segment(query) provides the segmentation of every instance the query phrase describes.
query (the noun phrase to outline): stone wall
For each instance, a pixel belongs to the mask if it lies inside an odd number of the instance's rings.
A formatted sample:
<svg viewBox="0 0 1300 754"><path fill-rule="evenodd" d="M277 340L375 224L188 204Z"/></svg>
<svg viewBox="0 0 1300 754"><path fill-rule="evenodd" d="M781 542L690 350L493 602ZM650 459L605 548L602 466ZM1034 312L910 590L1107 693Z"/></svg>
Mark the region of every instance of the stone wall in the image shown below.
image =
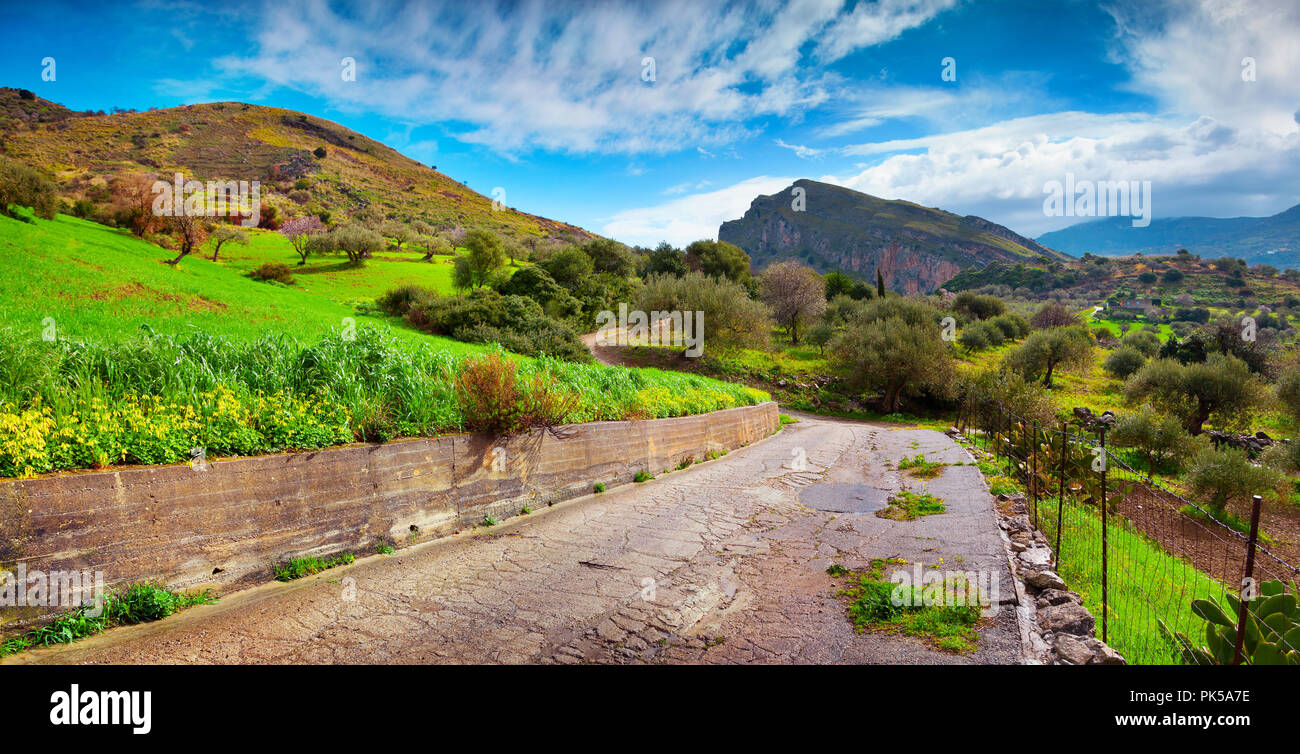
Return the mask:
<svg viewBox="0 0 1300 754"><path fill-rule="evenodd" d="M598 481L609 487L631 481L639 470L656 474L687 459L704 460L709 454L746 445L773 433L779 427L777 405L769 403L671 419L580 424L508 438L462 435L343 447L312 452L209 461L202 471L185 464L156 467L127 467L0 482L0 570L13 570L20 562L31 571L103 571L107 585L157 579L172 587L224 589L270 579L270 564L305 555L327 555L344 551L373 552L379 539L401 547L481 523L487 514L499 519L514 515L525 505L535 508L590 493ZM0 609L0 629L39 620L45 610Z"/></svg>

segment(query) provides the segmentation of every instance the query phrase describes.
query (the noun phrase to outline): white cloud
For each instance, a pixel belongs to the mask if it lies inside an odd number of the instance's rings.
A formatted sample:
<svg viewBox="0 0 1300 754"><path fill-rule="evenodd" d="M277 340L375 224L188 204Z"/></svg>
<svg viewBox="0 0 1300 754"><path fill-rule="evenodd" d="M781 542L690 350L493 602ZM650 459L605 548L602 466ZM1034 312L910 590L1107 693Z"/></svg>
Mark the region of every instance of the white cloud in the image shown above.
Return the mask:
<svg viewBox="0 0 1300 754"><path fill-rule="evenodd" d="M681 0L640 4L606 3L573 6L529 0L519 3L411 3L395 8L375 0L345 12L322 2L269 0L249 26L257 29L255 54L223 58L218 65L225 74L256 77L273 84L324 97L339 109L372 111L413 122L450 124L460 139L509 153L534 148L573 153L606 152L635 154L724 145L751 134L743 123L760 116L794 117L829 100L824 71L803 59L810 43L824 61L890 39L925 22L952 4L951 0L882 0L845 9L843 0L794 0L722 6ZM357 60L356 82L341 81L340 60L347 55ZM654 58L654 83L642 81L645 57Z"/></svg>
<svg viewBox="0 0 1300 754"><path fill-rule="evenodd" d="M807 159L818 157L827 150L808 147L803 145L791 144L787 143L778 137L774 142L780 147L791 150L800 158Z"/></svg>
<svg viewBox="0 0 1300 754"><path fill-rule="evenodd" d="M723 221L738 218L746 211L754 198L760 195L775 193L787 187L796 179L789 177L758 176L724 188L677 198L654 206L620 211L604 221L599 233L627 243L652 247L665 240L679 247L696 240L716 238L719 226Z"/></svg>

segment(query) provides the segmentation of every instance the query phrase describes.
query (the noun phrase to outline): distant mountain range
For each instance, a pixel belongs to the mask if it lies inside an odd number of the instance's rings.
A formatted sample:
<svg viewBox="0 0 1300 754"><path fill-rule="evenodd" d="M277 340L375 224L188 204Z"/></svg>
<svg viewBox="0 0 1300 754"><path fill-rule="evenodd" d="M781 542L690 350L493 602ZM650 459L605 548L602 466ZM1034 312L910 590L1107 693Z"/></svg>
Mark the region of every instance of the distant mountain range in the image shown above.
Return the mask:
<svg viewBox="0 0 1300 754"><path fill-rule="evenodd" d="M1180 247L1209 258L1225 256L1245 259L1252 264L1267 264L1280 268L1300 268L1300 204L1270 217L1244 217L1232 218L1184 217L1152 220L1149 226L1143 228L1133 227L1129 217L1112 217L1080 223L1039 237L1039 242L1076 256L1086 253L1113 256L1141 253L1147 255L1176 253Z"/></svg>
<svg viewBox="0 0 1300 754"><path fill-rule="evenodd" d="M905 294L930 292L965 268L999 262L1067 260L1065 255L978 216L962 216L904 201L887 200L834 185L802 179L777 194L758 196L741 219L724 222L719 229L719 239L739 246L749 254L756 270L786 259L802 260L821 273L837 270L860 279L873 281L879 268L888 288Z"/></svg>

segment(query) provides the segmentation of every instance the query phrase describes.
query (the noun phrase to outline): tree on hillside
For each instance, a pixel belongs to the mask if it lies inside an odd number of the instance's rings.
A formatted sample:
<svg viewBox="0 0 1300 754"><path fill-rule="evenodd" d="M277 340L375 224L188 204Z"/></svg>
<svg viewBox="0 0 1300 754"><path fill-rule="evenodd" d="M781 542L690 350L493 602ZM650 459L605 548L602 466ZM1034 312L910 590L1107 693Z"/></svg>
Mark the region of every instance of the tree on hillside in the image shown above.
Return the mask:
<svg viewBox="0 0 1300 754"><path fill-rule="evenodd" d="M117 224L130 229L136 236L143 237L157 230L164 219L153 212L154 197L153 186L157 178L155 174L127 173L114 177L110 183L111 191L117 210Z"/></svg>
<svg viewBox="0 0 1300 754"><path fill-rule="evenodd" d="M1005 356L1005 365L1029 382L1042 377L1043 386L1051 388L1054 372L1064 366L1081 366L1091 361L1094 343L1093 337L1084 327L1061 327L1033 332L1019 347Z"/></svg>
<svg viewBox="0 0 1300 754"><path fill-rule="evenodd" d="M670 275L676 277L680 277L686 274L689 270L683 253L665 241L660 243L649 255L646 263L644 277L648 278L655 275Z"/></svg>
<svg viewBox="0 0 1300 754"><path fill-rule="evenodd" d="M619 277L627 277L634 274L636 270L638 259L628 247L611 239L595 238L582 244L581 249L591 258L594 271L601 273L606 273Z"/></svg>
<svg viewBox="0 0 1300 754"><path fill-rule="evenodd" d="M569 246L553 254L540 264L554 280L571 291L576 291L582 281L594 273L594 266L590 257L578 247Z"/></svg>
<svg viewBox="0 0 1300 754"><path fill-rule="evenodd" d="M467 279L460 280L469 284L460 287L475 288L486 284L491 274L506 264L506 256L501 237L490 231L480 229L469 232L465 239L465 246L469 253L463 257L464 263L457 259L457 272L463 270Z"/></svg>
<svg viewBox="0 0 1300 754"><path fill-rule="evenodd" d="M416 242L418 235L413 227L404 223L393 221L384 223L381 233L391 239L399 253L402 249L404 244L411 244Z"/></svg>
<svg viewBox="0 0 1300 754"><path fill-rule="evenodd" d="M828 302L839 295L851 296L854 289L855 282L852 278L837 270L825 274L823 277L824 283L824 296Z"/></svg>
<svg viewBox="0 0 1300 754"><path fill-rule="evenodd" d="M1251 409L1261 404L1263 397L1262 388L1245 363L1234 356L1215 353L1209 355L1205 362L1184 364L1172 359L1163 358L1148 363L1125 383L1125 395L1130 401L1154 400L1156 404L1181 418L1188 432L1194 435L1201 434L1204 424L1212 418L1221 423L1242 417Z"/></svg>
<svg viewBox="0 0 1300 754"><path fill-rule="evenodd" d="M214 243L212 261L217 262L222 245L231 243L247 245L249 241L248 232L237 226L223 223L217 226L210 237Z"/></svg>
<svg viewBox="0 0 1300 754"><path fill-rule="evenodd" d="M770 311L762 302L752 299L744 286L721 277L713 277L700 272L690 272L683 276L659 275L652 276L634 293L632 309L648 312L682 312L684 316L694 312L703 312L703 325L707 348L719 350L741 347L761 347L766 344L771 325Z"/></svg>
<svg viewBox="0 0 1300 754"><path fill-rule="evenodd" d="M886 297L886 290L883 275L880 269L877 267L877 296L883 299Z"/></svg>
<svg viewBox="0 0 1300 754"><path fill-rule="evenodd" d="M420 261L430 262L435 255L449 255L453 253L451 244L446 238L439 234L423 235L419 243L422 245L426 252Z"/></svg>
<svg viewBox="0 0 1300 754"><path fill-rule="evenodd" d="M952 349L942 338L939 324L940 314L932 305L920 299L895 296L887 298L877 298L865 303L863 309L831 343L832 361L848 375L851 387L877 391L882 394L881 407L886 412L898 412L903 396L926 393L945 394L954 382L955 370Z"/></svg>
<svg viewBox="0 0 1300 754"><path fill-rule="evenodd" d="M826 309L825 284L819 275L810 267L791 261L773 264L761 275L759 287L761 300L770 307L776 320L789 333L792 344L798 344L801 332L819 318Z"/></svg>
<svg viewBox="0 0 1300 754"><path fill-rule="evenodd" d="M686 263L691 270L700 272L711 277L722 277L750 288L752 284L751 263L749 255L737 246L726 242L710 240L699 240L688 245L685 251Z"/></svg>
<svg viewBox="0 0 1300 754"><path fill-rule="evenodd" d="M18 217L12 209L12 204L32 207L37 217L49 220L55 219L57 209L57 191L55 185L38 171L8 158L0 157L0 213L12 218Z"/></svg>
<svg viewBox="0 0 1300 754"><path fill-rule="evenodd" d="M180 252L176 258L165 262L170 265L176 265L201 245L207 238L207 225L205 219L200 215L192 215L185 213L183 209L178 206L176 214L167 218L166 228L176 239Z"/></svg>
<svg viewBox="0 0 1300 754"><path fill-rule="evenodd" d="M302 266L306 264L309 255L314 249L310 241L313 236L325 232L325 226L315 214L292 219L281 225L278 232L285 236L301 259L298 265Z"/></svg>
<svg viewBox="0 0 1300 754"><path fill-rule="evenodd" d="M1033 316L1030 321L1033 326L1038 329L1044 329L1076 326L1081 324L1079 317L1070 311L1062 304L1058 302L1049 302L1042 305Z"/></svg>
<svg viewBox="0 0 1300 754"><path fill-rule="evenodd" d="M382 236L377 232L367 227L356 225L345 225L335 229L328 234L331 240L333 249L344 252L352 265L361 265L365 260L384 248L385 242Z"/></svg>

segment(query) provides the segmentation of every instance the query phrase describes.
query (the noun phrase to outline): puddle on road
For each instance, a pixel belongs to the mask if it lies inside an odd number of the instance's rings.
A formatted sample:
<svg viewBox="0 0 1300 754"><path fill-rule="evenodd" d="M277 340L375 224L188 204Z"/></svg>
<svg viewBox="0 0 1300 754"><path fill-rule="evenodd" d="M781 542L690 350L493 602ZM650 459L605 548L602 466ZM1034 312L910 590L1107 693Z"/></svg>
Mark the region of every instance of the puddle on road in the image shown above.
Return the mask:
<svg viewBox="0 0 1300 754"><path fill-rule="evenodd" d="M802 490L799 497L801 503L815 509L829 512L846 513L870 513L881 509L887 505L890 491L868 485L835 483L824 483L808 487Z"/></svg>

